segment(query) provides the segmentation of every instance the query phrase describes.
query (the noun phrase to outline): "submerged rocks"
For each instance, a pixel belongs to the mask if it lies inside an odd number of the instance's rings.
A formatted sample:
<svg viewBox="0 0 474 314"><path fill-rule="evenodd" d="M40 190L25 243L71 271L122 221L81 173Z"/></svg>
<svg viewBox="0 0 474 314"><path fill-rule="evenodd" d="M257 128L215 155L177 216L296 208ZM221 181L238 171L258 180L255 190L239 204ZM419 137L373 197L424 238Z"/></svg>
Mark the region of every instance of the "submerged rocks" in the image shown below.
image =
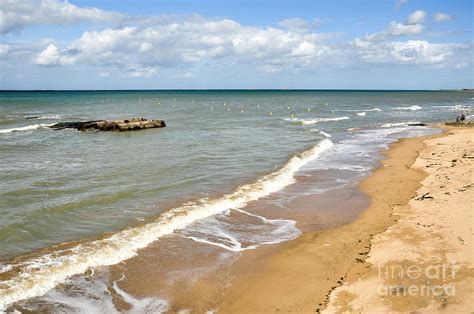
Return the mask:
<svg viewBox="0 0 474 314"><path fill-rule="evenodd" d="M58 130L69 128L76 129L82 131L92 130L107 131L129 131L145 129L152 128L159 128L167 126L164 120L149 120L142 118L131 118L133 119L117 120L98 120L78 122L67 122L57 123L48 127Z"/></svg>

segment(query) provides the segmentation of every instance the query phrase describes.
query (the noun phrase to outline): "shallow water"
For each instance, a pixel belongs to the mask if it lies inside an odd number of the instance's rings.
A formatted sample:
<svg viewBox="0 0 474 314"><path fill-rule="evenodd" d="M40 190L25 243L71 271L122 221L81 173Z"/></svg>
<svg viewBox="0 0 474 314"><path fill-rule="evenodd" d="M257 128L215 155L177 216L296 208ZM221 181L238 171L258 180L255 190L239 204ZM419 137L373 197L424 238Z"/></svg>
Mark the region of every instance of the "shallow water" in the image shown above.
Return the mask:
<svg viewBox="0 0 474 314"><path fill-rule="evenodd" d="M287 205L296 198L306 195L318 194L354 185L376 166L380 151L396 138L429 134L434 129L407 126L407 122L429 122L453 119L462 111L468 116L472 114L473 96L466 92L379 92L345 91L115 91L107 92L0 92L0 248L0 281L0 308L18 300L42 295L71 276L83 273L92 267L111 265L130 258L155 241L174 235L189 240L184 242L188 250L204 245L231 252L238 252L291 239L300 234L298 214L283 212ZM46 126L57 122L134 116L167 120L167 128L125 133L80 132L73 130L53 131ZM265 198L275 209L263 213L246 210L248 204ZM78 241L64 247L51 247L68 241ZM160 298L156 306L165 306Z"/></svg>

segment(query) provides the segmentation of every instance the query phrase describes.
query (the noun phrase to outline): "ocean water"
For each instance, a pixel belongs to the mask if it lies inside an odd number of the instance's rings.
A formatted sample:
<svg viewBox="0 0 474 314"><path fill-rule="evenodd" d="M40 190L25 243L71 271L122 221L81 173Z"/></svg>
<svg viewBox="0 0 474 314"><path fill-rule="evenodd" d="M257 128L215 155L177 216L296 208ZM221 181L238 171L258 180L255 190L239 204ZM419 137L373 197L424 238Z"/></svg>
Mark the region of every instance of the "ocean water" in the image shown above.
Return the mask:
<svg viewBox="0 0 474 314"><path fill-rule="evenodd" d="M81 299L63 287L72 280L82 287L82 274L129 260L154 243L177 237L190 240L180 248L190 251L207 246L231 254L293 239L301 234L303 221L284 209L293 199L306 195L320 195L348 186L354 186L377 166L381 151L397 138L435 133L437 129L407 125L416 122L429 123L453 120L462 112L473 120L473 92L457 91L90 91L79 92L0 92L0 310L23 302L20 309L38 310L37 305L62 303L68 310L113 312L115 304L109 300L98 302L87 288ZM166 120L166 128L121 133L111 132L81 132L74 130L53 130L47 127L56 122L122 118L141 117ZM165 311L168 302L161 298L138 298L117 287L122 278L108 283L124 301L134 305L138 311ZM275 207L274 213L252 211L247 207L262 200ZM104 282L95 277L93 287L102 287Z"/></svg>

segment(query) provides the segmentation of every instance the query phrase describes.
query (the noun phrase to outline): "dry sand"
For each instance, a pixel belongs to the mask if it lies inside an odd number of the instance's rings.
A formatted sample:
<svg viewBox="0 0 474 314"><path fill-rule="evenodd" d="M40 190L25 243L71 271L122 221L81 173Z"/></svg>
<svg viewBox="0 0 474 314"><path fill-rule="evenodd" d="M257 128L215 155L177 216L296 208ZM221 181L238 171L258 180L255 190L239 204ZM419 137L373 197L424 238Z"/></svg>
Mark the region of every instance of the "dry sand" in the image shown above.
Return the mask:
<svg viewBox="0 0 474 314"><path fill-rule="evenodd" d="M417 193L417 197L411 199L407 205L396 206L394 212L399 220L382 233L374 237L368 259L363 263L368 267L360 275L353 269L349 273L357 273L355 277L332 292L326 313L362 312L364 313L401 312L431 313L436 312L461 313L470 313L474 311L473 223L472 214L474 207L474 129L449 129L446 136L424 141L426 146L411 168L428 173Z"/></svg>
<svg viewBox="0 0 474 314"><path fill-rule="evenodd" d="M347 225L329 230L305 233L297 239L280 245L273 249L260 250L244 255L234 268L234 281L217 309L222 313L303 312L318 312L324 309L328 312L375 312L423 310L427 312L444 310L469 312L473 310L472 289L472 232L473 168L474 160L473 129L448 130L446 134L419 138L403 139L393 144L384 154L388 157L374 174L360 184L360 190L371 196L371 205L358 219ZM441 296L424 295L405 296L392 294L407 291L411 285L418 287L444 287ZM379 278L379 264L383 276L385 269L399 271L396 275ZM444 266L444 274L437 280L433 272ZM408 268L413 281L397 277L406 273ZM455 284L455 296L449 296L449 284ZM416 278L416 273L424 273ZM452 278L453 267L456 273Z"/></svg>

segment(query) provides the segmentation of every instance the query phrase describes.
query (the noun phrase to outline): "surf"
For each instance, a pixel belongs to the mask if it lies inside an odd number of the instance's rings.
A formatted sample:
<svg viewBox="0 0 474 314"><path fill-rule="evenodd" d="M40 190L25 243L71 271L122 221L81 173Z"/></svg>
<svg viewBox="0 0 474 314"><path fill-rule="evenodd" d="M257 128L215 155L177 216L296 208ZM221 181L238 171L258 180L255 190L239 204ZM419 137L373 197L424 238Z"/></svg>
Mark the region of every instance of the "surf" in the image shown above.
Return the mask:
<svg viewBox="0 0 474 314"><path fill-rule="evenodd" d="M326 138L310 149L298 155L294 156L282 167L278 170L262 177L253 183L238 187L234 192L215 199L203 199L196 203L184 205L164 212L154 221L144 225L123 230L103 239L81 243L69 249L56 251L36 257L31 257L10 266L18 271L5 281L0 290L0 309L4 309L15 302L44 294L71 276L83 273L91 268L116 264L131 258L136 255L138 250L144 248L161 237L183 229L198 220L222 213L230 209L241 209L251 202L281 190L295 182L294 174L307 164L316 159L325 151L334 146L333 142Z"/></svg>

